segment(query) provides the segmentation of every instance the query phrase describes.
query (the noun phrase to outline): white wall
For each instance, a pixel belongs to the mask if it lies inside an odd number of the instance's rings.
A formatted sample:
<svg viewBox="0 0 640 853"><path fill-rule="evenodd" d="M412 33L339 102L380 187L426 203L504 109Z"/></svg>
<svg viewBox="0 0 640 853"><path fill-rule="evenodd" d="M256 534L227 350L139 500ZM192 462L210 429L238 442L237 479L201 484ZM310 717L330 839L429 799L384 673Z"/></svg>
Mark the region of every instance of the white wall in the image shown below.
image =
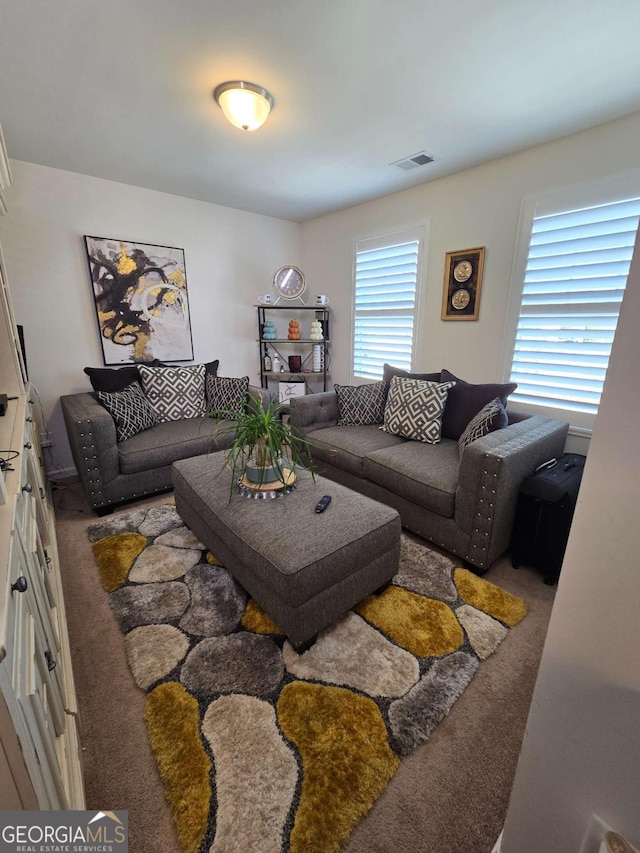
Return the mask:
<svg viewBox="0 0 640 853"><path fill-rule="evenodd" d="M640 395L638 391L638 365L640 361L640 239L639 235L608 371L549 628L507 816L501 849L502 853L597 853L599 845L582 845L593 813L640 850L640 552L637 533L640 502Z"/></svg>
<svg viewBox="0 0 640 853"><path fill-rule="evenodd" d="M428 265L422 283L418 347L413 366L421 371L434 371L446 367L460 377L473 382L502 380L502 344L521 201L527 194L628 172L640 168L640 113L629 117L544 145L303 224L303 255L305 272L313 289L329 294L333 313L331 379L343 383L350 382L350 326L352 291L353 242L359 238L382 235L419 222L431 222ZM478 322L441 321L445 252L485 245L485 264ZM587 452L576 438L568 449Z"/></svg>
<svg viewBox="0 0 640 853"><path fill-rule="evenodd" d="M270 290L273 273L282 263L300 263L300 224L22 162L12 161L13 185L6 193L9 212L0 222L0 241L4 252L17 322L24 325L29 376L39 390L47 420L54 434L55 448L47 454L50 471L73 467L59 404L60 395L91 388L82 368L103 365L83 235L108 237L184 248L195 363L220 358L220 375L234 376L249 375L253 384L258 382L257 316L254 306L260 293Z"/></svg>

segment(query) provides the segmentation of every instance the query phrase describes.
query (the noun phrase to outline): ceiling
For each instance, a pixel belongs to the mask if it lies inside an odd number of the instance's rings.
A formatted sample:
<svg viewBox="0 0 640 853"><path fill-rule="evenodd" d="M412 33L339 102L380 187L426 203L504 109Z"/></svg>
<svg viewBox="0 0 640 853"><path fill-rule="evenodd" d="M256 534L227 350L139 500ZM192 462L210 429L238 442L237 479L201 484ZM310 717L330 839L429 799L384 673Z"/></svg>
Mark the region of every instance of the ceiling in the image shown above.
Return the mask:
<svg viewBox="0 0 640 853"><path fill-rule="evenodd" d="M640 110L640 2L633 0L350 0L0 0L0 118L9 154L13 158L296 221L302 221L396 191ZM272 91L276 107L262 129L248 134L228 124L210 95L217 84L228 79L248 79ZM435 162L406 173L390 163L425 150Z"/></svg>

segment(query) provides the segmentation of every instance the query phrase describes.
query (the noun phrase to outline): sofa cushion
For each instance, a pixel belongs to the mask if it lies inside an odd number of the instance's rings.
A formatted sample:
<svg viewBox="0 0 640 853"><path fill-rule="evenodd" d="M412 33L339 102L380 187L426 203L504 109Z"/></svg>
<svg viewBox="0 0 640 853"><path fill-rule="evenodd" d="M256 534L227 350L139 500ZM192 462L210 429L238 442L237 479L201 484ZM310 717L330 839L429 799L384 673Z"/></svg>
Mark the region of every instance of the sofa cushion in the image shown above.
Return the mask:
<svg viewBox="0 0 640 853"><path fill-rule="evenodd" d="M223 426L211 419L194 418L160 423L147 431L134 436L117 444L121 474L131 474L171 465L175 461L224 449L229 446L233 439L233 434L223 430Z"/></svg>
<svg viewBox="0 0 640 853"><path fill-rule="evenodd" d="M383 367L383 380L390 383L393 376L416 379L423 381L430 381L437 382L441 381L441 371L433 373L426 373L422 374L418 373L412 373L385 363Z"/></svg>
<svg viewBox="0 0 640 853"><path fill-rule="evenodd" d="M364 477L363 460L368 453L382 448L406 443L406 440L383 432L375 425L347 427L333 426L310 431L305 436L311 448L313 458L329 464L360 477Z"/></svg>
<svg viewBox="0 0 640 853"><path fill-rule="evenodd" d="M472 418L488 403L498 396L506 408L508 396L517 388L517 383L497 383L473 384L457 378L450 371L443 369L441 375L441 381L454 381L455 385L449 393L444 413L442 427L442 436L453 439L459 439Z"/></svg>
<svg viewBox="0 0 640 853"><path fill-rule="evenodd" d="M249 377L215 377L207 374L206 381L206 390L207 410L216 417L231 420L240 416L244 413L247 400L247 393L249 385Z"/></svg>
<svg viewBox="0 0 640 853"><path fill-rule="evenodd" d="M174 421L202 416L206 412L205 389L205 366L201 365L183 366L150 367L146 365L139 366L144 391L156 415L159 422Z"/></svg>
<svg viewBox="0 0 640 853"><path fill-rule="evenodd" d="M391 380L384 413L383 431L422 442L434 444L440 442L441 434L442 417L448 394L454 383L447 382L443 383L424 381L395 376Z"/></svg>
<svg viewBox="0 0 640 853"><path fill-rule="evenodd" d="M338 400L339 416L338 425L358 425L383 424L384 412L388 389L388 384L382 381L354 386L345 386L334 384Z"/></svg>
<svg viewBox="0 0 640 853"><path fill-rule="evenodd" d="M373 451L366 456L363 463L364 476L369 480L406 499L439 515L446 517L453 517L460 462L457 442L444 439L436 445L413 441L407 441L402 444Z"/></svg>
<svg viewBox="0 0 640 853"><path fill-rule="evenodd" d="M474 441L498 429L502 429L508 425L508 416L500 398L496 397L482 408L471 420L460 437L458 441L459 452L462 453L465 448Z"/></svg>
<svg viewBox="0 0 640 853"><path fill-rule="evenodd" d="M157 418L137 381L136 380L122 390L110 393L102 391L96 392L97 398L111 415L115 423L117 440L122 441L129 439L137 434L154 426L157 422Z"/></svg>

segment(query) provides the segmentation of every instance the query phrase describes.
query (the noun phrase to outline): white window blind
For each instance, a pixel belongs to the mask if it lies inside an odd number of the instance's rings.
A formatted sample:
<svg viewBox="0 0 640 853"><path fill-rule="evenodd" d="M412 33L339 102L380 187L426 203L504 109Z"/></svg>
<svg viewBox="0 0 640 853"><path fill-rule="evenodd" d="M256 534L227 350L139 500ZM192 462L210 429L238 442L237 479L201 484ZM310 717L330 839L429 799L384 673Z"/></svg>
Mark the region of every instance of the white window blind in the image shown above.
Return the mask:
<svg viewBox="0 0 640 853"><path fill-rule="evenodd" d="M640 197L553 214L534 217L525 274L510 380L519 384L511 400L592 414L597 412L631 260L640 213Z"/></svg>
<svg viewBox="0 0 640 853"><path fill-rule="evenodd" d="M353 355L352 369L354 377L369 379L381 379L385 362L410 371L414 342L414 326L420 239L403 239L395 234L386 245L381 245L378 239L373 247L370 241L364 241L356 246Z"/></svg>

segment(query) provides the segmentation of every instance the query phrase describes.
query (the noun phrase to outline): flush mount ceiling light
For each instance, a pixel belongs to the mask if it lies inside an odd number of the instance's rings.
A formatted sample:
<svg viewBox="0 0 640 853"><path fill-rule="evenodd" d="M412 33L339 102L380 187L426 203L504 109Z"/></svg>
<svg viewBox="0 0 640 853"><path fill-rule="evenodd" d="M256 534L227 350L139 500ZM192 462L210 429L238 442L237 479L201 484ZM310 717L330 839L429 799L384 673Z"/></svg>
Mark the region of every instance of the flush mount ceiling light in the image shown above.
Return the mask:
<svg viewBox="0 0 640 853"><path fill-rule="evenodd" d="M213 97L221 108L228 121L236 127L248 131L256 130L264 124L274 104L274 100L271 94L264 88L256 84L243 81L228 81L217 86L213 93Z"/></svg>

